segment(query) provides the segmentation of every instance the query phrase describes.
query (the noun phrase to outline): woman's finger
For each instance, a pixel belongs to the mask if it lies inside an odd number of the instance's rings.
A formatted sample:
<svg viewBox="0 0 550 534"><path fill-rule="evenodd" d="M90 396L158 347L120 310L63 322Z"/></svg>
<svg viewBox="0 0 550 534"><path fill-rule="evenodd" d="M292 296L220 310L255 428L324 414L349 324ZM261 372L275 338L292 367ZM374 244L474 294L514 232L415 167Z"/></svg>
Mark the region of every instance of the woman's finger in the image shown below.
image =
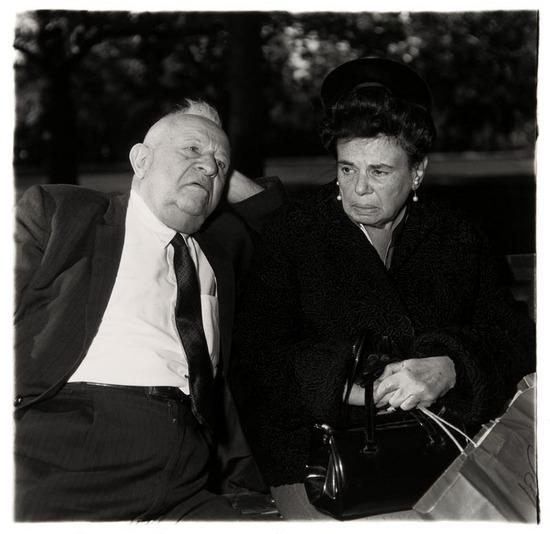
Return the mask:
<svg viewBox="0 0 550 534"><path fill-rule="evenodd" d="M415 394L411 394L404 399L399 406L402 410L407 411L416 408L420 403L418 398Z"/></svg>
<svg viewBox="0 0 550 534"><path fill-rule="evenodd" d="M395 391L391 391L375 402L376 407L383 407L388 405L389 403L390 398L394 396Z"/></svg>
<svg viewBox="0 0 550 534"><path fill-rule="evenodd" d="M396 379L397 375L393 374L382 380L381 380L376 388L373 388L373 400L375 404L386 395L391 392L395 391L399 386L398 380Z"/></svg>
<svg viewBox="0 0 550 534"><path fill-rule="evenodd" d="M398 371L402 369L403 363L404 362L395 362L386 365L383 372L377 380L382 381L393 374L397 373Z"/></svg>
<svg viewBox="0 0 550 534"><path fill-rule="evenodd" d="M411 397L414 397L414 395L401 389L395 391L388 401L389 405L395 408L402 408L404 403ZM419 399L415 399L411 402L414 402L415 407ZM409 406L406 403L405 406Z"/></svg>

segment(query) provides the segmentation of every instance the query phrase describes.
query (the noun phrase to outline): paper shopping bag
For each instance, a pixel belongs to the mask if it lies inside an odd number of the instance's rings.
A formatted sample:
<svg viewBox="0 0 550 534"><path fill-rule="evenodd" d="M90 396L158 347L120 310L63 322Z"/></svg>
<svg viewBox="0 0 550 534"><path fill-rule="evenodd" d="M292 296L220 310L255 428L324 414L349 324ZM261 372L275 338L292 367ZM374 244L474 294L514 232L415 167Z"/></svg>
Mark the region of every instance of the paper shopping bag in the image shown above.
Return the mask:
<svg viewBox="0 0 550 534"><path fill-rule="evenodd" d="M476 444L469 444L466 448L419 500L413 508L425 518L444 520L496 520L534 523L539 520L535 432L535 373L523 378L519 384L517 393L502 416L484 427L473 439Z"/></svg>

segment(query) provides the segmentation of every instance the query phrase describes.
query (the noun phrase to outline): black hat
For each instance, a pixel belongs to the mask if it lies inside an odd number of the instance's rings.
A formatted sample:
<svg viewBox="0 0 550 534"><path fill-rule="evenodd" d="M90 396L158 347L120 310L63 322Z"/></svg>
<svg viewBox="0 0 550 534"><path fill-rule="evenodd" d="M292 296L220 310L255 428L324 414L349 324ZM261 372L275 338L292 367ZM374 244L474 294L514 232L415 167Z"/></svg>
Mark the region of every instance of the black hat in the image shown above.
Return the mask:
<svg viewBox="0 0 550 534"><path fill-rule="evenodd" d="M320 97L325 110L329 109L344 95L356 87L372 85L385 87L394 95L407 101L421 105L429 111L431 107L431 93L427 84L414 70L399 62L383 58L373 57L365 57L349 61L333 69L325 78L321 86Z"/></svg>

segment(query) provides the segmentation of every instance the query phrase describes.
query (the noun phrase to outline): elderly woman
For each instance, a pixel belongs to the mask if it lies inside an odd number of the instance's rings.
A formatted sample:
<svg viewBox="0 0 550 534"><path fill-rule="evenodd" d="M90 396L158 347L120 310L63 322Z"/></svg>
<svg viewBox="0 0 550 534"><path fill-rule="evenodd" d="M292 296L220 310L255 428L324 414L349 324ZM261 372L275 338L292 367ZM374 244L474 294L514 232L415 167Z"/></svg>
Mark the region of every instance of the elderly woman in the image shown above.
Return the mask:
<svg viewBox="0 0 550 534"><path fill-rule="evenodd" d="M478 424L499 413L521 377L534 370L534 326L515 306L502 281L484 235L451 209L430 202L420 191L428 163L427 157L436 133L430 113L431 97L426 83L413 71L400 63L378 58L363 58L343 64L328 75L320 91L326 115L320 131L324 144L337 158L337 179L290 205L273 221L258 246L255 264L239 314L232 380L246 432L261 469L272 486L302 482L311 426L316 422L339 422L344 384L350 363L351 347L358 334L366 330L391 339L394 353L402 361L388 365L375 385L374 399L378 406L407 410L439 402L447 416L468 425ZM360 405L363 397L360 386L355 386L350 403Z"/></svg>

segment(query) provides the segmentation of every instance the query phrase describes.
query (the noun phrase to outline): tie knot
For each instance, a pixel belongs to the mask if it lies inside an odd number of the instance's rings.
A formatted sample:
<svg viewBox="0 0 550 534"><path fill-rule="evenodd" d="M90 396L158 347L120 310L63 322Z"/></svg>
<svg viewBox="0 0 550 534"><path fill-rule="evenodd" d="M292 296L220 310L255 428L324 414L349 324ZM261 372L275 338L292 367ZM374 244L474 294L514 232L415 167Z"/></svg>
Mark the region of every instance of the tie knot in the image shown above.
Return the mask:
<svg viewBox="0 0 550 534"><path fill-rule="evenodd" d="M174 248L180 248L185 247L186 249L186 244L184 239L180 233L179 232L175 234L175 235L170 242Z"/></svg>

